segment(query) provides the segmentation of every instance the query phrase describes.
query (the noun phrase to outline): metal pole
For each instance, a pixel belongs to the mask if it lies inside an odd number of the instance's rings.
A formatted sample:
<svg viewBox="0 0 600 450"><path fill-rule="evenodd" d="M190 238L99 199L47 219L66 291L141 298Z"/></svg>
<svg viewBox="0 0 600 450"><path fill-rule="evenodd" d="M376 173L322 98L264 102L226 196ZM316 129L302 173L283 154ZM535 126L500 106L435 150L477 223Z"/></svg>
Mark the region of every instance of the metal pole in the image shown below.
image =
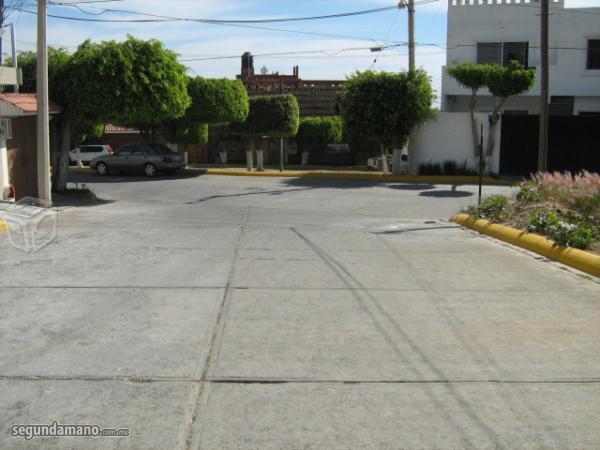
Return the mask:
<svg viewBox="0 0 600 450"><path fill-rule="evenodd" d="M47 40L46 34L47 20L47 0L38 0L37 29L37 165L38 197L50 206L52 201L51 192L50 167L49 140L49 112L48 79Z"/></svg>
<svg viewBox="0 0 600 450"><path fill-rule="evenodd" d="M483 142L483 122L481 125L480 137L479 152L479 181L478 202L478 206L481 206L482 198L482 189L483 179L484 165Z"/></svg>
<svg viewBox="0 0 600 450"><path fill-rule="evenodd" d="M11 48L12 52L13 68L18 69L17 53L16 48L16 32L15 25L16 24L12 23L10 24L11 30ZM19 92L19 81L17 78L17 82L14 86L14 92L17 93Z"/></svg>
<svg viewBox="0 0 600 450"><path fill-rule="evenodd" d="M541 85L540 108L539 133L538 164L538 171L546 171L548 166L548 129L549 121L548 117L549 83L549 57L548 53L549 31L548 17L549 15L549 0L541 0Z"/></svg>
<svg viewBox="0 0 600 450"><path fill-rule="evenodd" d="M408 32L409 34L408 39L409 61L409 70L415 70L416 66L415 61L415 9L414 0L408 0Z"/></svg>

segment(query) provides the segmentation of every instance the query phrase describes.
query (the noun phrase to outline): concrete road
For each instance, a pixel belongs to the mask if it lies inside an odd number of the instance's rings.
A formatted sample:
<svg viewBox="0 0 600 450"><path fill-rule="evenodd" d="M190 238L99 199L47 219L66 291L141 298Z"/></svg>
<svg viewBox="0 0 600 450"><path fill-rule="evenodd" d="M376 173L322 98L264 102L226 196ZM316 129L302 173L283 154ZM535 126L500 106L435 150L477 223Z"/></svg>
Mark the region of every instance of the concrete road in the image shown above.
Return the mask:
<svg viewBox="0 0 600 450"><path fill-rule="evenodd" d="M73 181L87 184L104 202L95 205L65 208L60 215L56 239L36 254L27 254L12 248L4 232L0 238L0 448L148 448L600 448L600 284L595 280L537 256L480 236L443 220L475 199L476 187L314 180L192 176L152 179L79 175ZM128 428L130 437L12 437L13 425L57 424L94 424L104 428ZM502 187L485 187L487 194L510 191Z"/></svg>

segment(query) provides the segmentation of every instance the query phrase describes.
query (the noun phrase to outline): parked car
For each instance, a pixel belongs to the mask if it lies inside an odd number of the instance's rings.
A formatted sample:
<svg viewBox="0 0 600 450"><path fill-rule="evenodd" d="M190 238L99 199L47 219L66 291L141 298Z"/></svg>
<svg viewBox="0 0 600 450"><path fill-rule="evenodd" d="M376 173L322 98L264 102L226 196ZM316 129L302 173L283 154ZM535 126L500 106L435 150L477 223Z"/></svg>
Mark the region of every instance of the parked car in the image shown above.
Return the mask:
<svg viewBox="0 0 600 450"><path fill-rule="evenodd" d="M369 170L373 170L382 171L382 157L374 157L367 160L367 167ZM406 171L408 167L408 156L407 151L403 150L400 157L400 163L399 161L401 171ZM392 155L387 155L387 158L386 158L388 166L388 170L392 172L392 162L393 158Z"/></svg>
<svg viewBox="0 0 600 450"><path fill-rule="evenodd" d="M77 165L77 151L79 148L79 158L82 163L90 163L90 161L96 157L104 155L112 154L113 150L110 145L82 145L71 150L69 154L69 165Z"/></svg>
<svg viewBox="0 0 600 450"><path fill-rule="evenodd" d="M135 144L125 146L120 148L112 154L99 156L93 159L90 164L90 169L95 170L98 175L102 176L106 175L110 172L122 172L126 171L137 172L141 172L148 177L153 177L159 172L174 172L179 169L185 167L186 163L183 157L162 144Z"/></svg>

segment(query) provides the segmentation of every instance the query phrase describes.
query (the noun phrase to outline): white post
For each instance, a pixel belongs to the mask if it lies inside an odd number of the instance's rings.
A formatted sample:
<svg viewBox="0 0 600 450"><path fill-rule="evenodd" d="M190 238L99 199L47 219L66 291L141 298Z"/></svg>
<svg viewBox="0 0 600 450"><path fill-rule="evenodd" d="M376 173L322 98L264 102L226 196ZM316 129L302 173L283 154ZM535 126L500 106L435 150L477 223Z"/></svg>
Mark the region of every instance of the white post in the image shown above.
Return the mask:
<svg viewBox="0 0 600 450"><path fill-rule="evenodd" d="M185 166L187 169L188 165L188 152L186 152L188 151L184 152L184 156Z"/></svg>
<svg viewBox="0 0 600 450"><path fill-rule="evenodd" d="M9 177L8 168L6 135L4 133L0 133L0 200L5 200L4 196L9 185Z"/></svg>
<svg viewBox="0 0 600 450"><path fill-rule="evenodd" d="M48 71L46 29L47 23L47 0L38 0L37 29L37 113L37 165L38 197L48 205L52 203L51 191L50 168L49 139L49 109L48 86Z"/></svg>

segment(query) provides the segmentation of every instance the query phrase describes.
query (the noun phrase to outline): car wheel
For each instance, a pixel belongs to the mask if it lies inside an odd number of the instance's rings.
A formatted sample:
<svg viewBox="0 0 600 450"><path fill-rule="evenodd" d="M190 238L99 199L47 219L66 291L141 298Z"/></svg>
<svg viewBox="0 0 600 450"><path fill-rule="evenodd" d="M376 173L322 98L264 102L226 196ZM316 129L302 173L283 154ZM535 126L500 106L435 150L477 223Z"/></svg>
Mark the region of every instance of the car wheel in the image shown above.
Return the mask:
<svg viewBox="0 0 600 450"><path fill-rule="evenodd" d="M157 170L155 165L151 163L148 163L144 165L144 172L145 176L150 177L154 177L156 174Z"/></svg>
<svg viewBox="0 0 600 450"><path fill-rule="evenodd" d="M96 166L96 173L100 176L104 176L108 174L109 170L107 165L103 162L99 162Z"/></svg>

